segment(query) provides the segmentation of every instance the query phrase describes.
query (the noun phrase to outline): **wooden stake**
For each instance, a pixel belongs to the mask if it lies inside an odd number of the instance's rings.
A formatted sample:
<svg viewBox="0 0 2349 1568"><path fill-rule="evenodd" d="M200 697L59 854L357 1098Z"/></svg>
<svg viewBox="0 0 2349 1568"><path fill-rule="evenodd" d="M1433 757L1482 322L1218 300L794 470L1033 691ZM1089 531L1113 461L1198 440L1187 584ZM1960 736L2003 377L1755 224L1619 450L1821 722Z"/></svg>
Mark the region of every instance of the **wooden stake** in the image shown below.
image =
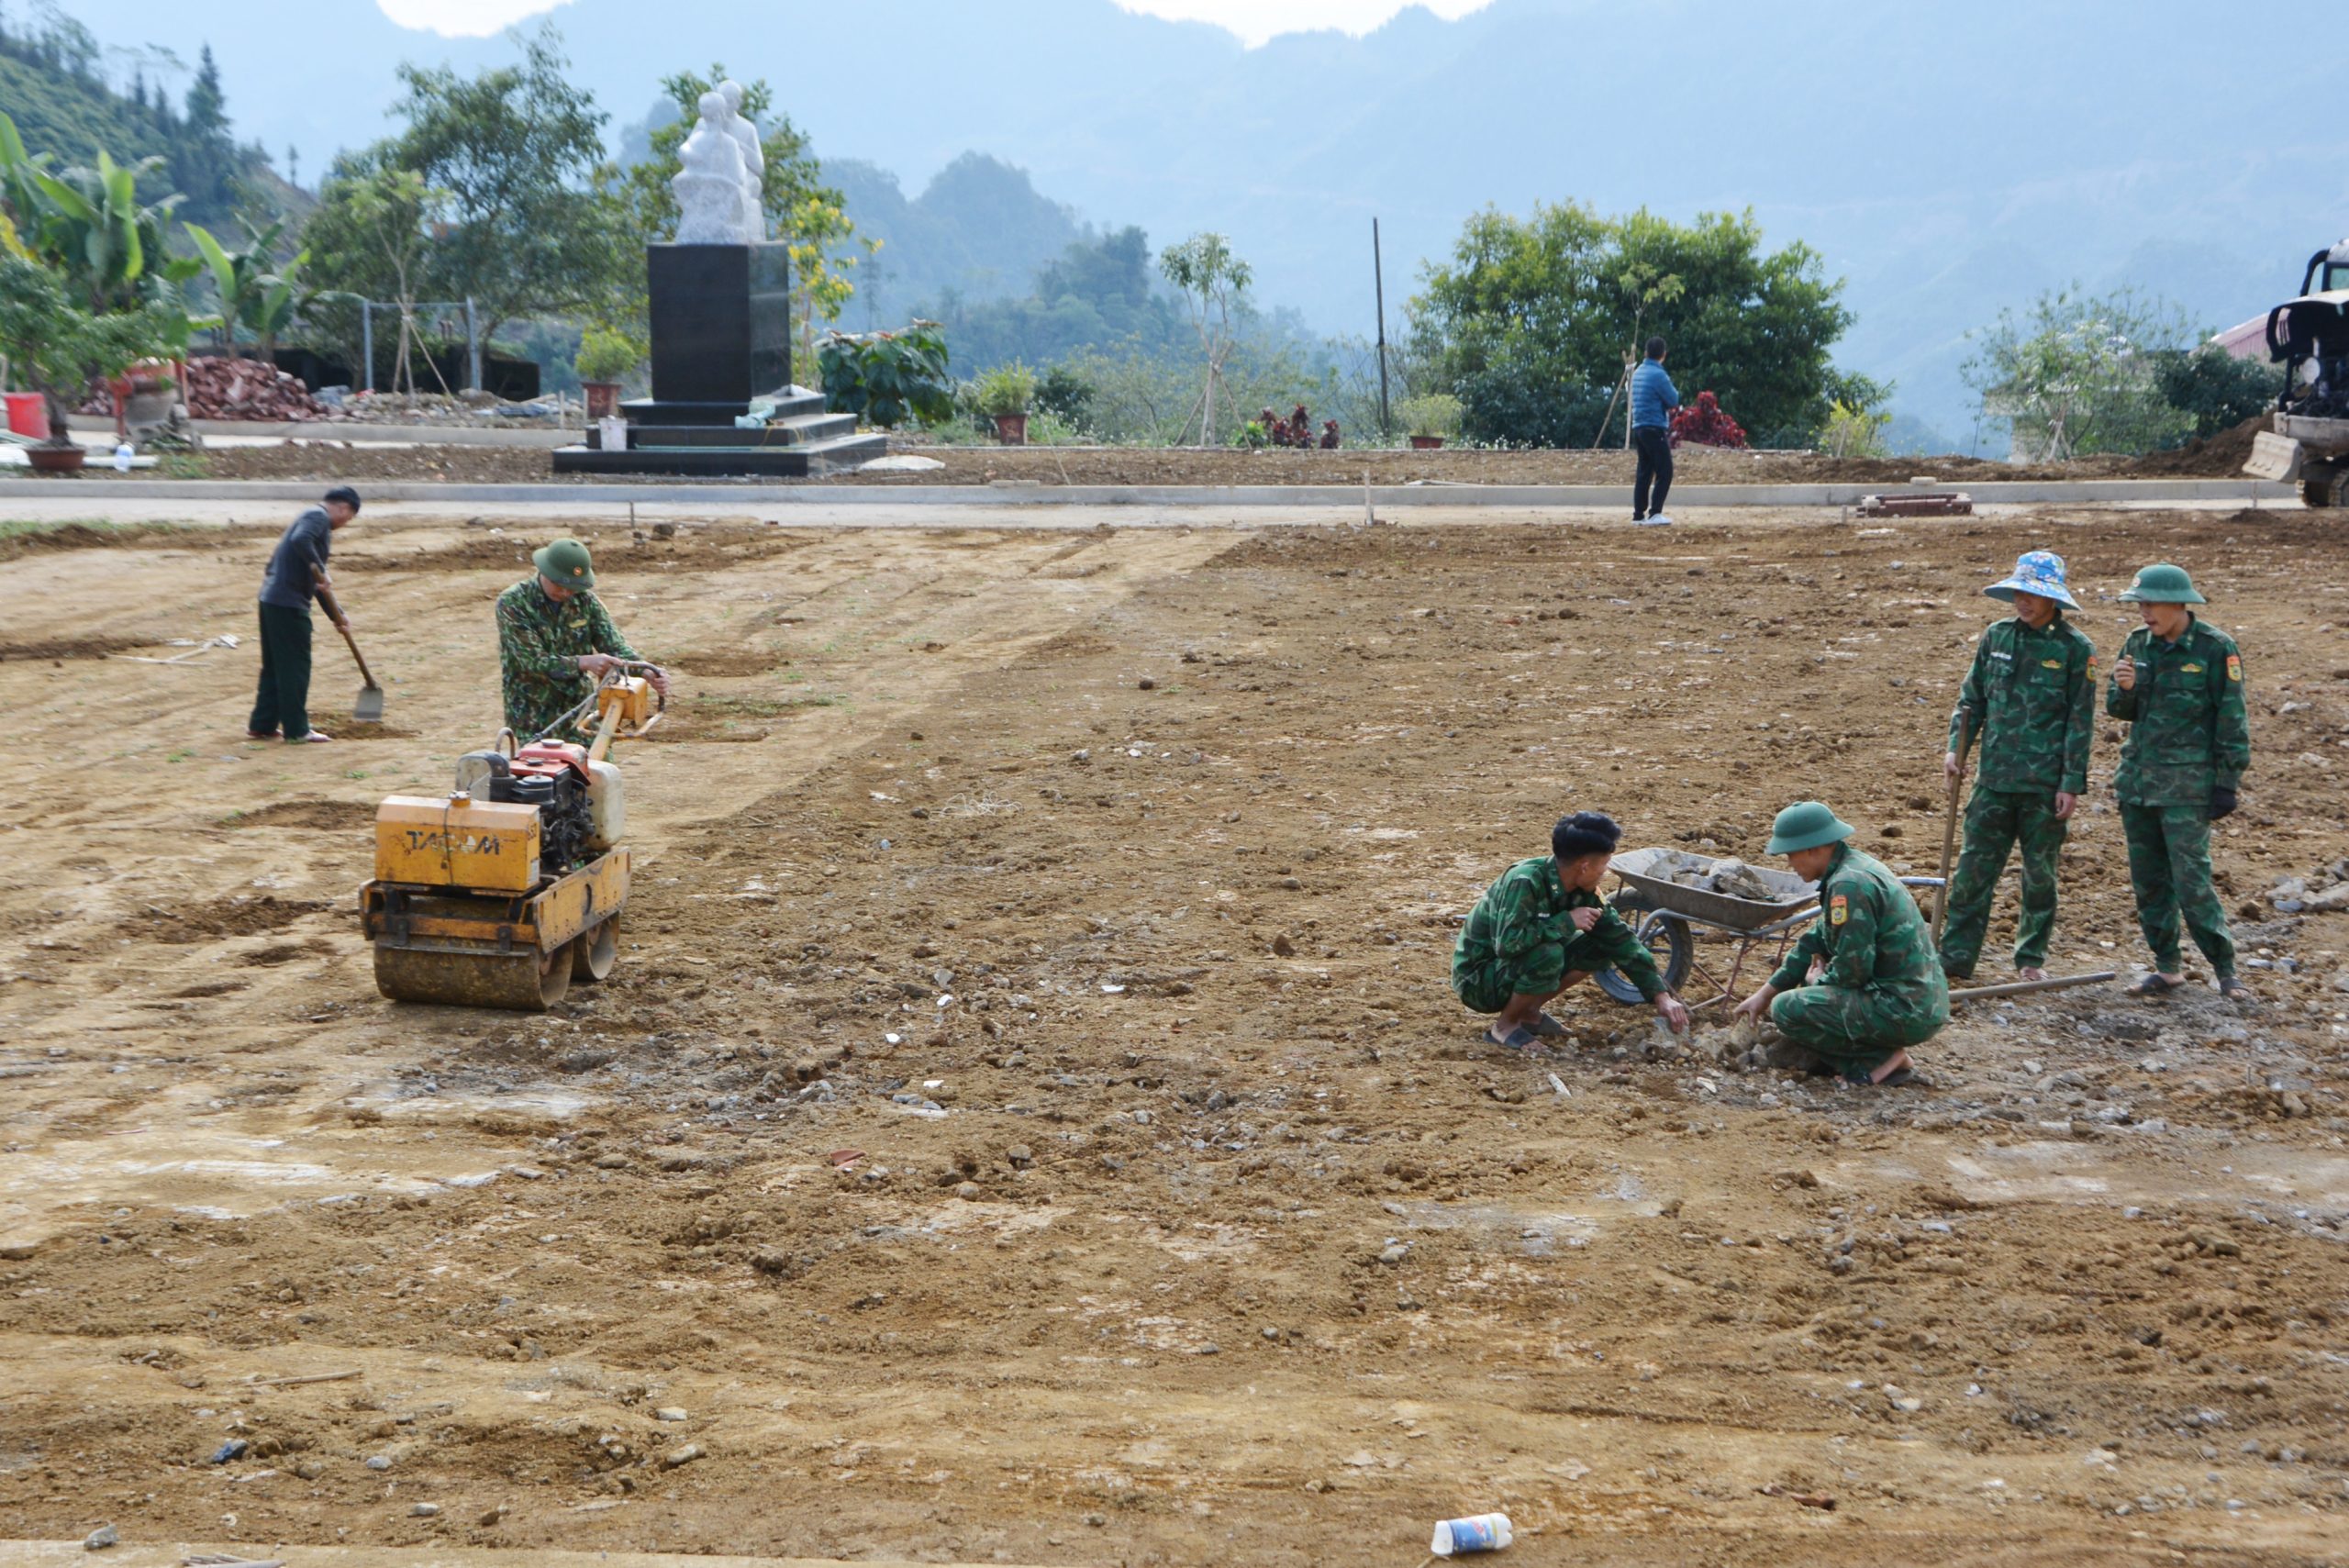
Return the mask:
<svg viewBox="0 0 2349 1568"><path fill-rule="evenodd" d="M1941 936L1947 906L1960 795L1964 782L1965 762L1974 740L1970 731L1963 737L1958 755L1959 764L1955 776L1949 780L1947 811L1940 866L1941 886L1937 889L1931 931L1937 949Z"/></svg>

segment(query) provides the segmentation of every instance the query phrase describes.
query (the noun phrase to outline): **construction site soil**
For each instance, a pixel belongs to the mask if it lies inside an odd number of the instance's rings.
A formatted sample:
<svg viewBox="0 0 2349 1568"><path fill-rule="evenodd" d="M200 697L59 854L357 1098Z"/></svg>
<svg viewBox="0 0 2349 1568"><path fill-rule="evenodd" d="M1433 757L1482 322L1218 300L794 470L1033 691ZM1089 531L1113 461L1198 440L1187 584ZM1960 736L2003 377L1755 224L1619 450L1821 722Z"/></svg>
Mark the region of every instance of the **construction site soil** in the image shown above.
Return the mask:
<svg viewBox="0 0 2349 1568"><path fill-rule="evenodd" d="M1857 528L1826 511L1695 514L1664 539L1620 522L1063 531L686 527L666 540L559 518L484 530L362 517L334 555L391 727L364 746L248 743L251 598L271 537L230 529L21 551L0 568L11 645L145 653L239 633L176 665L68 655L0 664L0 1537L222 1542L254 1560L312 1546L624 1550L1032 1563L1419 1564L1434 1519L1505 1509L1527 1563L2337 1563L2348 1535L2349 912L2279 912L2279 878L2320 880L2349 846L2349 545L2317 517L2068 509ZM1636 844L1762 855L1772 812L1817 793L1898 868L1934 869L1945 717L1996 578L2028 547L2065 553L2107 657L2132 619L2111 595L2146 561L2188 562L2245 653L2256 762L2215 853L2259 1006L2095 988L1970 1007L1918 1055L1933 1085L1877 1093L1723 1066L1718 1006L1685 1053L1661 1046L1647 1014L1584 992L1559 1006L1571 1037L1534 1060L1491 1049L1444 984L1459 917L1569 807L1612 811ZM532 541L586 530L608 605L640 648L679 667L663 744L622 748L636 873L618 972L540 1018L383 1002L353 907L384 794L435 791L499 723L492 602ZM2065 868L2054 968L2122 970L2142 959L2109 784L2118 737L2103 729ZM329 730L357 676L321 645L312 713Z"/></svg>
<svg viewBox="0 0 2349 1568"><path fill-rule="evenodd" d="M1625 485L1633 481L1633 454L1623 450L1261 450L1104 447L968 447L893 442L893 450L933 459L943 466L917 472L849 471L807 483L908 485L1021 484L1090 485L1355 485L1362 484ZM2099 457L2027 466L1965 457L1838 459L1809 451L1752 451L1684 446L1675 455L1676 483L1687 484L1821 483L1904 484L1920 476L1948 484L2100 478L2235 477L2249 451L2249 426L2179 450L2137 458ZM304 439L277 445L220 446L147 473L156 477L362 482L367 480L529 483L553 479L551 452L538 448L444 445L401 446ZM641 476L564 476L564 483L642 483ZM664 479L662 483L724 484L739 481Z"/></svg>

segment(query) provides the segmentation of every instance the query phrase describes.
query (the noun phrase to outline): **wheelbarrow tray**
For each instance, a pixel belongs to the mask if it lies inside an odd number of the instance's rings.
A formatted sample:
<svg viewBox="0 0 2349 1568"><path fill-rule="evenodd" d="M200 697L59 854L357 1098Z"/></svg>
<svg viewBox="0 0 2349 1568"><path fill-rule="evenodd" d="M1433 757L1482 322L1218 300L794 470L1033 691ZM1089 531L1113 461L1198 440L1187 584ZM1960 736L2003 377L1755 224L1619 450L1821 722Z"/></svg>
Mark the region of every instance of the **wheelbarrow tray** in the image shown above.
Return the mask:
<svg viewBox="0 0 2349 1568"><path fill-rule="evenodd" d="M1613 859L1610 869L1627 885L1639 891L1652 907L1738 932L1760 932L1799 913L1817 897L1817 885L1789 873L1760 867L1750 868L1769 886L1782 891L1781 898L1771 901L1749 900L1713 891L1687 886L1672 880L1675 874L1709 874L1717 862L1714 858L1667 848L1648 848L1620 854Z"/></svg>

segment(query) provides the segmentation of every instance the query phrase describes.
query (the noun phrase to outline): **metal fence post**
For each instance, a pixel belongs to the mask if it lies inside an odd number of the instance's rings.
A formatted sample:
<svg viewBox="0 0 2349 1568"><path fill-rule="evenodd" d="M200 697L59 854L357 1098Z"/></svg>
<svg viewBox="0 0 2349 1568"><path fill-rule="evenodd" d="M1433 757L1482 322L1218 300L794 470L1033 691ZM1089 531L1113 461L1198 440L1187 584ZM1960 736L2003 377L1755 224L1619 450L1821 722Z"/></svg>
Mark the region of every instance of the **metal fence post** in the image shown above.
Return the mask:
<svg viewBox="0 0 2349 1568"><path fill-rule="evenodd" d="M375 392L375 375L373 361L373 339L372 324L373 301L362 301L362 357L365 362L363 379L365 391L371 395Z"/></svg>
<svg viewBox="0 0 2349 1568"><path fill-rule="evenodd" d="M477 315L473 299L468 295L464 302L469 353L469 389L477 392L483 389L482 353L478 332Z"/></svg>

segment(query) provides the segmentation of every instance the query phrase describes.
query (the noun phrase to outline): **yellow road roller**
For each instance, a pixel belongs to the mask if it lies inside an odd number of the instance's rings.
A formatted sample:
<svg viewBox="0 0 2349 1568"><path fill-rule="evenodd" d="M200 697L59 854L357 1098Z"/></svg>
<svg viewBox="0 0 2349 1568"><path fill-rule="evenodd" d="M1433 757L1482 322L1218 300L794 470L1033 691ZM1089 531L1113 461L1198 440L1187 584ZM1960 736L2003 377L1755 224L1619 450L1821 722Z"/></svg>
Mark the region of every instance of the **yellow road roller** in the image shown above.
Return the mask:
<svg viewBox="0 0 2349 1568"><path fill-rule="evenodd" d="M375 876L360 889L360 906L380 993L392 1000L542 1011L560 1002L573 981L600 982L616 962L620 916L630 886L622 779L606 753L616 740L640 738L658 721L661 708L643 666L630 662L607 673L593 694L543 738L520 745L468 753L458 760L455 786L446 797L394 795L382 801L375 822ZM593 737L584 745L558 738L593 720Z"/></svg>

